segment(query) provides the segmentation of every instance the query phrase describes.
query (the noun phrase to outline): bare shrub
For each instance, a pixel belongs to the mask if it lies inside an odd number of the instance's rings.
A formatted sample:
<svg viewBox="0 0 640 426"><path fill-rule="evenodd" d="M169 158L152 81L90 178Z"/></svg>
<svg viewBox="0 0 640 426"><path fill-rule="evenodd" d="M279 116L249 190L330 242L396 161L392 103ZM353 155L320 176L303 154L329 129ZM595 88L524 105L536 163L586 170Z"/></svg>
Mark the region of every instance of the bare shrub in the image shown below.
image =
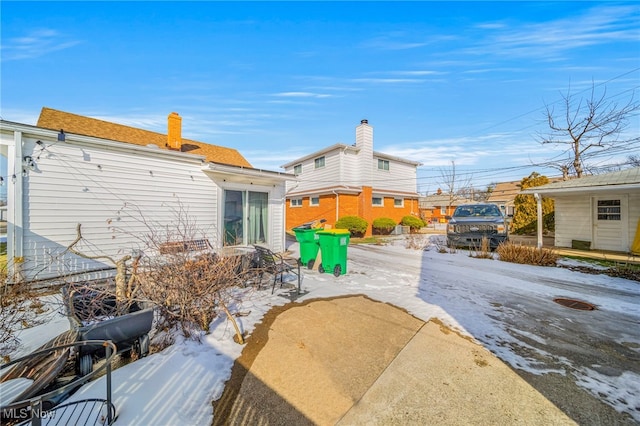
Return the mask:
<svg viewBox="0 0 640 426"><path fill-rule="evenodd" d="M424 240L422 236L416 235L410 235L406 238L405 243L405 248L410 249L421 250L424 248L425 244Z"/></svg>
<svg viewBox="0 0 640 426"><path fill-rule="evenodd" d="M231 288L242 284L243 270L242 256L221 256L214 254L203 254L193 258L179 253L161 258L146 258L142 263L136 281L135 291L137 297L152 301L157 307L161 323L159 328L172 329L177 325L185 337L197 337L198 331L208 332L210 324L221 311L233 321L233 317L228 311L227 307Z"/></svg>
<svg viewBox="0 0 640 426"><path fill-rule="evenodd" d="M19 346L20 340L17 334L22 329L37 325L37 314L42 312L43 306L27 283L7 283L6 276L6 268L0 271L1 288L0 286L0 357L7 361L9 360L9 354Z"/></svg>
<svg viewBox="0 0 640 426"><path fill-rule="evenodd" d="M557 253L551 249L534 247L515 244L511 242L507 242L500 244L496 250L500 259L501 260L514 263L544 266L555 266L559 257Z"/></svg>
<svg viewBox="0 0 640 426"><path fill-rule="evenodd" d="M489 238L483 237L481 241L480 247L476 249L475 247L470 251L469 256L471 257L487 259L493 259L493 256L491 250Z"/></svg>

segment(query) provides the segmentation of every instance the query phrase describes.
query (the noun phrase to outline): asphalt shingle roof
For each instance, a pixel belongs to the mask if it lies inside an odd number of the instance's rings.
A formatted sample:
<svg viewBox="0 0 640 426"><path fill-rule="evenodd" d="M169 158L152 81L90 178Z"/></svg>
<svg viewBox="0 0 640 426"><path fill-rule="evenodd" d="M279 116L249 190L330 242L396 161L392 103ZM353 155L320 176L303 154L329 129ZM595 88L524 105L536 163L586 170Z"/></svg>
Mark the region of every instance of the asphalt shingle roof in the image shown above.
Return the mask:
<svg viewBox="0 0 640 426"><path fill-rule="evenodd" d="M626 169L621 171L589 176L551 183L533 188L529 188L522 193L543 192L552 192L564 190L598 188L604 187L611 188L616 186L629 185L640 187L640 166L634 168Z"/></svg>
<svg viewBox="0 0 640 426"><path fill-rule="evenodd" d="M49 108L43 107L37 123L38 127L56 130L64 129L65 133L70 133L144 146L152 144L167 150L167 135L146 130L61 111ZM252 167L250 163L235 149L182 138L182 152L205 156L207 161L243 167Z"/></svg>

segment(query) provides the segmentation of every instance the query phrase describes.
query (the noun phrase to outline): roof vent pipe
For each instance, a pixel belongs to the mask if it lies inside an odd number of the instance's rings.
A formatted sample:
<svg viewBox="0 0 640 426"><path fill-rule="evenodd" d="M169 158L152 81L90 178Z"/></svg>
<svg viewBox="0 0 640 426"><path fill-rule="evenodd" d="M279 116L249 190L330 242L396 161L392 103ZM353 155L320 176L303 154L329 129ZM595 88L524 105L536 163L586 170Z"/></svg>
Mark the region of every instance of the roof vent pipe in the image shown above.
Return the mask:
<svg viewBox="0 0 640 426"><path fill-rule="evenodd" d="M361 122L361 124L368 124L368 120L366 119L362 119Z"/></svg>

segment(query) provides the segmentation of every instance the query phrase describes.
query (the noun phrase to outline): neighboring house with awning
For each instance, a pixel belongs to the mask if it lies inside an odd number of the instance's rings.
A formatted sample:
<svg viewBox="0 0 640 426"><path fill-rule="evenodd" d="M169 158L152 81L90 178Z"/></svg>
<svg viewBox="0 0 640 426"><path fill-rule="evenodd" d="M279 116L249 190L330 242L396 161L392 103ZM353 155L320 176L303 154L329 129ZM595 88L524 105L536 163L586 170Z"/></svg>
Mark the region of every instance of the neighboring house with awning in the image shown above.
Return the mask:
<svg viewBox="0 0 640 426"><path fill-rule="evenodd" d="M334 225L337 220L345 216L358 216L365 219L369 224L366 235L371 235L373 221L378 218L387 217L399 223L404 216L412 215L418 217L419 213L417 186L417 168L421 163L374 151L373 146L373 127L369 125L367 120L363 120L356 128L356 136L354 145L336 144L282 165L286 173L296 176L299 181L290 183L286 197L287 203L287 230L304 223L325 219L329 225Z"/></svg>
<svg viewBox="0 0 640 426"><path fill-rule="evenodd" d="M7 254L11 277L30 281L92 271L93 276L109 275L113 265L72 255L65 250L76 237L76 225L81 224L85 243L81 248L91 255L101 254L119 258L140 249L140 237L153 229L175 240L194 238L207 239L214 249L225 247L242 247L257 243L268 245L274 251L285 250L285 219L284 198L286 182L296 178L284 173L255 169L237 150L181 138L181 117L175 113L169 114L167 135L43 107L37 126L1 120L0 151L7 161L2 178L7 188ZM195 235L177 235L181 232Z"/></svg>
<svg viewBox="0 0 640 426"><path fill-rule="evenodd" d="M541 196L552 198L555 203L555 246L560 247L586 246L595 250L606 250L630 253L632 244L639 231L640 219L640 166L620 171L556 182L523 190L521 194L533 194L539 201ZM542 246L541 226L538 222L538 246ZM540 202L537 208L540 212Z"/></svg>

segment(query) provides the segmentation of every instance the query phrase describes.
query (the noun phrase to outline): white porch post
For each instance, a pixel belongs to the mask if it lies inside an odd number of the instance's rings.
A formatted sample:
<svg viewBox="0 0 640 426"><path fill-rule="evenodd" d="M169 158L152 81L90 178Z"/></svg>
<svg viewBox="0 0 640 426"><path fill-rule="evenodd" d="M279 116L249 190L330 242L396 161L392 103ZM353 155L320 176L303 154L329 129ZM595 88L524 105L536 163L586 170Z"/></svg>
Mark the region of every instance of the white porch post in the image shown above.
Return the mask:
<svg viewBox="0 0 640 426"><path fill-rule="evenodd" d="M542 205L542 198L539 193L534 193L534 197L537 203L536 207L537 213L537 247L538 249L542 248L543 244L543 228Z"/></svg>

